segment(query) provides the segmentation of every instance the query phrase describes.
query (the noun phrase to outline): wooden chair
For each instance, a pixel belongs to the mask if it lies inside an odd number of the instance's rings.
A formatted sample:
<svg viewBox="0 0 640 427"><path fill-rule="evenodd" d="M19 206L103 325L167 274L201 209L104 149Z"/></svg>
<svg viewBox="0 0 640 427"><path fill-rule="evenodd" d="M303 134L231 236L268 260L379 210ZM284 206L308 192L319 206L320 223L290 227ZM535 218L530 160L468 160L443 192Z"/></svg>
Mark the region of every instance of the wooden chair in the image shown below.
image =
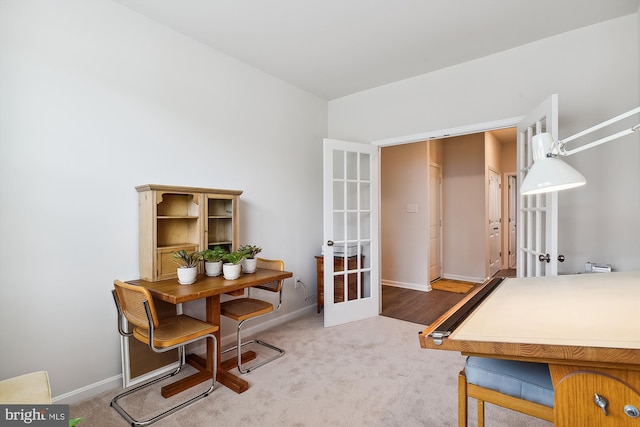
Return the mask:
<svg viewBox="0 0 640 427"><path fill-rule="evenodd" d="M241 335L242 326L248 321L255 319L277 312L280 308L282 304L282 294L284 279L279 281L249 288L246 297L238 298L221 303L221 315L232 319L238 322L237 329L237 340L236 345L223 351L222 353L231 352L235 350L237 354L237 360L236 364L239 372L245 374L250 372L284 355L285 351L268 343L258 339L242 342ZM242 368L242 347L253 343L261 345L275 351L276 354L268 358L245 369ZM251 290L256 288L278 294L278 302L276 307L270 302L251 297ZM282 271L284 271L284 262L280 260L270 260L262 258L257 258L257 268L261 268Z"/></svg>
<svg viewBox="0 0 640 427"><path fill-rule="evenodd" d="M179 356L179 366L175 371L123 392L113 398L110 405L118 412L133 426L143 426L148 425L177 411L209 395L214 389L216 385L216 351L217 341L214 334L219 330L218 326L184 315L178 315L159 319L150 293L146 288L115 280L112 292L118 313L118 329L121 335L128 337L133 337L148 345L153 352L164 352L177 348ZM213 342L213 373L211 386L203 393L198 395L159 414L142 421L136 420L119 405L118 400L133 393L177 374L181 369L184 363L184 349L185 345L208 338ZM125 331L123 322L125 317L133 331Z"/></svg>
<svg viewBox="0 0 640 427"><path fill-rule="evenodd" d="M544 364L475 357L468 357L465 369L460 372L458 378L458 427L467 427L467 404L468 396L477 399L477 427L484 427L484 403L486 402L535 417L554 422L553 396L553 388L548 368L544 371ZM475 384L468 381L466 370L475 370L472 380ZM501 380L501 376L505 377L508 384ZM484 371L478 375L477 368ZM470 367L470 362L476 365Z"/></svg>

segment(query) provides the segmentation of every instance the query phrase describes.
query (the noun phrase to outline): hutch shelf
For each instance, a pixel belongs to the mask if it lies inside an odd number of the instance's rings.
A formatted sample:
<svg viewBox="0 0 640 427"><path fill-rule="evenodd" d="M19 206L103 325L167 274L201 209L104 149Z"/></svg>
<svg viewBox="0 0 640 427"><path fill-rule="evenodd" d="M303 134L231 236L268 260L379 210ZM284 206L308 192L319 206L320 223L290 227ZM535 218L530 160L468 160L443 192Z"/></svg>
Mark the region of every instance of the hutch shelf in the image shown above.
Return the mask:
<svg viewBox="0 0 640 427"><path fill-rule="evenodd" d="M149 184L136 187L139 196L140 262L140 277L145 280L154 281L176 277L177 266L172 260L172 253L182 249L192 252L220 246L228 251L237 249L239 242L239 198L243 191L206 188L169 186Z"/></svg>

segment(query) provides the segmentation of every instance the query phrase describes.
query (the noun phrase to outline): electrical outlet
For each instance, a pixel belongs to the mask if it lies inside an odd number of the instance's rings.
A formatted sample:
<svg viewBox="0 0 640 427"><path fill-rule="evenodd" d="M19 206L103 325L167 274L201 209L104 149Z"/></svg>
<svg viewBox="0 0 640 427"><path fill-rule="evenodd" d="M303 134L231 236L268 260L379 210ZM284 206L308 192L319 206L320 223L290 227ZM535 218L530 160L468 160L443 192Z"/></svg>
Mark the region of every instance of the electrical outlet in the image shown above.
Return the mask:
<svg viewBox="0 0 640 427"><path fill-rule="evenodd" d="M296 288L296 289L300 287L300 277L294 277L294 288Z"/></svg>

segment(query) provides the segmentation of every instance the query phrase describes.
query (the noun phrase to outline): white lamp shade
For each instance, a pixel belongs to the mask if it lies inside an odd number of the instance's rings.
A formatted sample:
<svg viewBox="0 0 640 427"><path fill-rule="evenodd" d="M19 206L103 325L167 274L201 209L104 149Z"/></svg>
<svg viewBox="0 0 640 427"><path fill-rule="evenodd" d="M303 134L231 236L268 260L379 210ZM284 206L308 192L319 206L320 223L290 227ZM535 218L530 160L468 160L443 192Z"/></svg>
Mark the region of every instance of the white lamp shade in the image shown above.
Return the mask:
<svg viewBox="0 0 640 427"><path fill-rule="evenodd" d="M563 161L554 157L543 157L536 160L528 172L520 188L520 194L527 195L544 193L562 190L581 186L586 184L586 180L583 175Z"/></svg>

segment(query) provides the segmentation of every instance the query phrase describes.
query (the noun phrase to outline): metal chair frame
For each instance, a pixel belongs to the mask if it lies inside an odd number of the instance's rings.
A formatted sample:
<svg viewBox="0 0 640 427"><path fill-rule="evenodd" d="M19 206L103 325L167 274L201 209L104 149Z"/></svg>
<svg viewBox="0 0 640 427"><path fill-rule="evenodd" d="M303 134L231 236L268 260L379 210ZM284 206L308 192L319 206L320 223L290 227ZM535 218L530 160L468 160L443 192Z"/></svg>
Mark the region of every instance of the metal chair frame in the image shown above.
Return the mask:
<svg viewBox="0 0 640 427"><path fill-rule="evenodd" d="M241 330L245 323L265 316L273 314L281 308L282 302L282 296L284 285L283 283L279 283L278 298L278 305L270 312L258 315L252 317L238 322L236 336L236 345L221 352L222 355L233 351L237 351L237 369L242 374L246 374L272 361L281 357L285 354L285 350L282 349L259 339L253 339L242 343ZM250 344L256 344L261 345L276 352L275 355L251 366L245 369L242 368L242 348ZM265 285L255 287L265 290L270 290ZM247 298L250 298L251 292L251 287L247 291ZM258 258L258 261L273 261Z"/></svg>
<svg viewBox="0 0 640 427"><path fill-rule="evenodd" d="M169 351L177 348L179 356L179 365L176 370L118 394L111 400L110 405L132 426L147 426L207 396L212 393L216 386L217 365L216 361L217 347L217 340L214 334L208 334L182 342L176 345L160 348L155 347L154 342L154 323L149 301L145 300L143 302L148 322L148 345L151 350L157 353ZM129 413L122 408L118 402L119 400L136 392L166 379L174 376L180 372L185 362L184 347L189 344L208 338L212 339L213 345L213 373L211 386L204 392L157 415L142 421L134 419ZM118 330L121 335L125 337L131 337L134 335L132 331L125 331L123 323L125 316L119 301L115 290L111 290L118 313Z"/></svg>

